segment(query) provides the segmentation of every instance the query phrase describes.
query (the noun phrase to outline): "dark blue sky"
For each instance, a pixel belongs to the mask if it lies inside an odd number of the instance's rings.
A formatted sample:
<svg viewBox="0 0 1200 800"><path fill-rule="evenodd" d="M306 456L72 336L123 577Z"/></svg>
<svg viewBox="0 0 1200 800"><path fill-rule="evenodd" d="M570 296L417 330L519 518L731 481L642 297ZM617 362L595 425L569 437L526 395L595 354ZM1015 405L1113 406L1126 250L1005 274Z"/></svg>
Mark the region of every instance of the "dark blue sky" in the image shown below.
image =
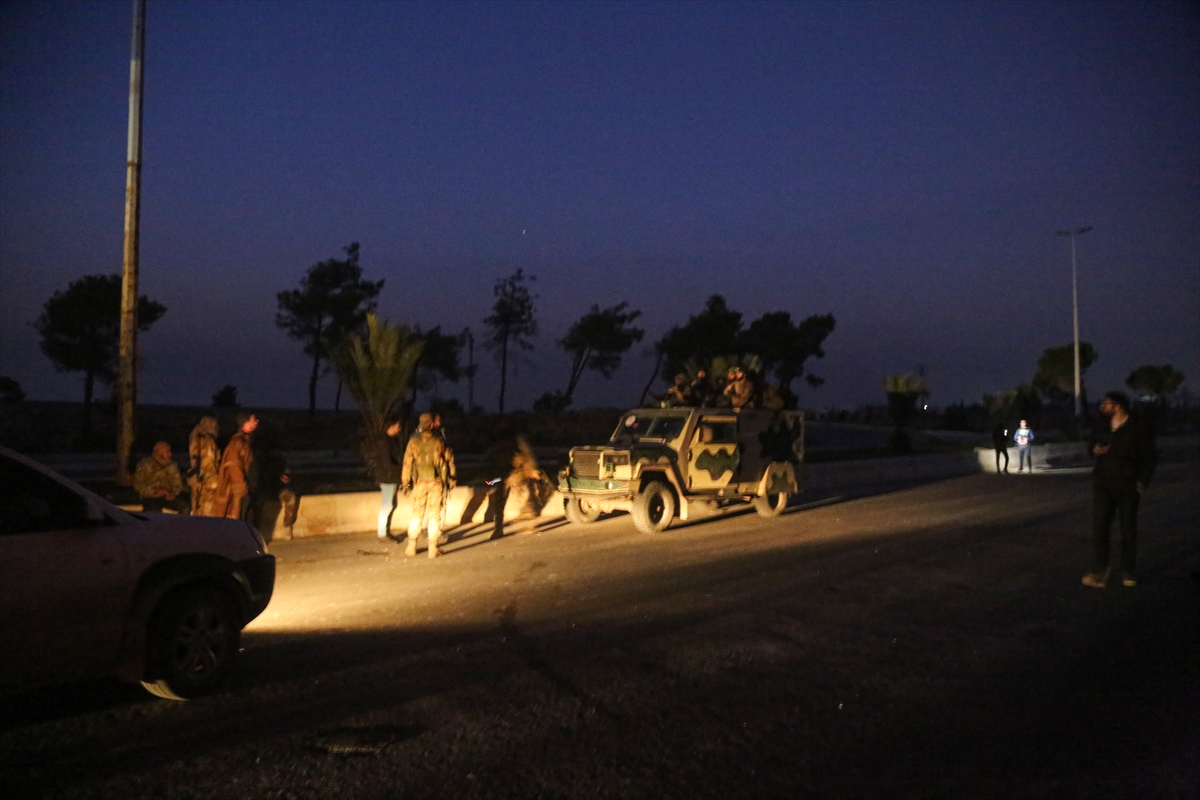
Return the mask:
<svg viewBox="0 0 1200 800"><path fill-rule="evenodd" d="M248 406L304 406L309 363L274 324L277 291L296 286L307 267L358 240L366 277L386 279L379 312L394 321L481 333L495 280L520 267L535 275L541 330L531 362L510 378L508 408L526 408L542 392L565 387L570 359L553 344L592 305L630 301L652 342L719 292L750 321L765 312L834 313L838 324L814 370L828 383L801 393L806 406L882 401L882 376L924 366L936 405L968 400L1030 380L1042 349L1071 339L1070 254L1055 228L1096 226L1079 241L1081 333L1101 354L1087 379L1093 394L1118 386L1138 364L1172 362L1200 392L1200 16L1194 3L618 3L149 2L147 21L141 289L170 310L142 340L144 402L203 403L228 382ZM0 367L36 399L81 399L82 376L55 373L30 326L48 296L81 275L120 271L131 8L121 2L7 3L0 7ZM589 374L578 395L616 406L635 402L653 365L638 348L610 383ZM494 410L499 378L490 356L477 350L476 401ZM333 381L322 380L320 403L332 405ZM441 392L465 400L466 384Z"/></svg>

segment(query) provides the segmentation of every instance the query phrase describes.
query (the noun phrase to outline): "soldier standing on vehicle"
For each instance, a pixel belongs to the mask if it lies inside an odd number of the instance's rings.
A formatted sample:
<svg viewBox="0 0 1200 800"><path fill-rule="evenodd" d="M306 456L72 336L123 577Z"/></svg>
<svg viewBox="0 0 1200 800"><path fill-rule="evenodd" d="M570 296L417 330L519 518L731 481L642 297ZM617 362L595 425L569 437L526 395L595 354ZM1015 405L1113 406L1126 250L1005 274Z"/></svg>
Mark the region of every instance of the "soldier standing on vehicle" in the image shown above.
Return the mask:
<svg viewBox="0 0 1200 800"><path fill-rule="evenodd" d="M754 407L752 399L752 385L740 367L731 367L728 372L728 383L724 391L724 395L729 397L733 409L750 408Z"/></svg>
<svg viewBox="0 0 1200 800"><path fill-rule="evenodd" d="M696 376L689 385L687 393L688 401L686 405L701 407L710 405L712 401L711 397L712 393L710 385L707 379L707 372L702 369L697 372Z"/></svg>
<svg viewBox="0 0 1200 800"><path fill-rule="evenodd" d="M191 495L191 515L215 516L214 508L219 481L219 471L221 460L221 452L216 442L218 424L215 417L205 416L196 424L189 437L190 466L187 474Z"/></svg>
<svg viewBox="0 0 1200 800"><path fill-rule="evenodd" d="M251 434L258 428L259 420L253 413L242 411L236 417L239 428L226 447L221 462L219 481L214 510L216 516L234 519L242 519L248 508L247 500L249 492L248 479L250 468L253 458L250 443Z"/></svg>
<svg viewBox="0 0 1200 800"><path fill-rule="evenodd" d="M664 407L681 406L690 405L690 400L691 390L690 381L686 373L680 373L675 376L672 387L668 389L663 402Z"/></svg>
<svg viewBox="0 0 1200 800"><path fill-rule="evenodd" d="M406 447L402 464L401 487L407 488L411 484L412 515L408 531L408 538L405 555L411 557L416 555L417 542L423 528L428 530L428 552L431 559L439 556L438 543L441 534L440 521L441 504L448 475L444 441L433 433L433 416L427 413L419 415L418 435L410 439Z"/></svg>

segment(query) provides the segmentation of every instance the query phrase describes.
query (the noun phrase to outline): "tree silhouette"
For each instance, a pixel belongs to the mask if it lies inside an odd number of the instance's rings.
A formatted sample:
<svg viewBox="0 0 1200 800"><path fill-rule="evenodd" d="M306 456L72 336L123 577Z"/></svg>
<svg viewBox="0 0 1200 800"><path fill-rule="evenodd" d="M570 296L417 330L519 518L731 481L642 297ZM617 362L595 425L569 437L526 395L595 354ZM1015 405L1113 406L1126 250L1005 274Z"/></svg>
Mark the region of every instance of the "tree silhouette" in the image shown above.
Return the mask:
<svg viewBox="0 0 1200 800"><path fill-rule="evenodd" d="M1069 397L1073 397L1074 387L1074 346L1072 342L1061 346L1046 348L1037 363L1037 370L1031 383L1034 387L1059 403L1065 403ZM1086 407L1086 386L1083 379L1087 369L1097 360L1098 355L1090 343L1082 341L1079 343L1080 357L1081 400Z"/></svg>
<svg viewBox="0 0 1200 800"><path fill-rule="evenodd" d="M25 393L20 386L19 382L7 376L0 375L0 403L18 403L24 401L25 397Z"/></svg>
<svg viewBox="0 0 1200 800"><path fill-rule="evenodd" d="M792 408L796 407L797 399L791 388L792 381L804 375L804 365L809 357L824 358L822 344L834 329L835 320L832 314L809 316L797 324L793 324L789 312L780 311L765 314L753 322L740 338L739 352L757 354L762 360L764 373L773 373L777 381L775 388L784 407ZM816 389L824 380L810 373L807 377L809 385Z"/></svg>
<svg viewBox="0 0 1200 800"><path fill-rule="evenodd" d="M670 383L676 374L684 371L689 361L695 361L706 368L716 356L732 354L738 352L739 336L742 330L742 314L729 308L723 295L712 295L706 301L703 311L690 317L685 325L672 327L658 342L655 347L662 355L661 378Z"/></svg>
<svg viewBox="0 0 1200 800"><path fill-rule="evenodd" d="M455 384L466 373L459 363L459 353L465 342L465 334L449 335L443 334L439 325L426 332L417 327L414 334L424 342L424 346L416 366L415 376L412 382L410 404L415 407L417 391L429 391L436 397L438 383L443 379Z"/></svg>
<svg viewBox="0 0 1200 800"><path fill-rule="evenodd" d="M1132 390L1153 395L1153 400L1148 414L1156 424L1161 421L1166 409L1167 397L1176 391L1183 383L1185 375L1169 364L1161 365L1142 365L1132 371L1126 380L1126 385Z"/></svg>
<svg viewBox="0 0 1200 800"><path fill-rule="evenodd" d="M299 289L280 291L277 296L279 310L275 323L292 338L304 343L303 352L314 360L309 383L309 416L315 415L316 389L321 364L345 336L362 330L367 314L375 309L377 298L384 284L383 279L376 282L362 280L358 242L345 247L346 259L331 259L317 263L307 270Z"/></svg>
<svg viewBox="0 0 1200 800"><path fill-rule="evenodd" d="M1021 384L1016 389L983 395L983 403L993 420L1009 424L1018 419L1036 420L1041 410L1042 400L1037 390L1028 384Z"/></svg>
<svg viewBox="0 0 1200 800"><path fill-rule="evenodd" d="M825 381L814 375L804 375L804 363L811 357L824 357L823 344L836 325L832 314L810 316L794 324L789 312L783 311L766 313L743 330L741 313L730 308L722 295L712 295L707 299L703 311L690 317L686 324L672 327L655 345L661 379L671 383L676 374L704 369L714 378L721 379L726 365L740 365L761 389L767 373L773 374L777 382L765 392L772 398L768 404L774 407L795 407L797 399L791 388L792 381L803 376L814 389Z"/></svg>
<svg viewBox="0 0 1200 800"><path fill-rule="evenodd" d="M46 302L34 326L42 336L40 347L60 372L83 372L85 377L83 435L85 439L91 434L91 405L96 381L109 385L115 380L119 353L120 317L122 278L120 274L86 276L70 283L66 290L55 292ZM138 299L137 316L139 331L147 331L168 309L142 294Z"/></svg>
<svg viewBox="0 0 1200 800"><path fill-rule="evenodd" d="M566 390L562 394L563 407L570 404L579 381L586 369L599 372L608 380L619 366L623 355L636 343L644 338L644 330L629 325L640 316L641 311L627 311L628 302L623 302L602 310L594 304L590 311L573 324L564 338L558 341L559 346L572 356L571 374Z"/></svg>
<svg viewBox="0 0 1200 800"><path fill-rule="evenodd" d="M483 320L491 332L484 345L495 351L501 367L501 380L499 392L499 412L503 415L510 348L527 351L533 349L531 339L537 332L534 298L525 282L535 282L536 276L526 276L520 268L509 277L497 280L494 289L495 302L492 314Z"/></svg>
<svg viewBox="0 0 1200 800"><path fill-rule="evenodd" d="M1152 394L1159 402L1176 391L1183 383L1185 376L1168 363L1161 365L1142 365L1132 371L1125 381L1127 386L1131 389Z"/></svg>
<svg viewBox="0 0 1200 800"><path fill-rule="evenodd" d="M227 384L220 390L212 396L211 401L212 408L238 408L239 404L237 398L237 390L235 386Z"/></svg>

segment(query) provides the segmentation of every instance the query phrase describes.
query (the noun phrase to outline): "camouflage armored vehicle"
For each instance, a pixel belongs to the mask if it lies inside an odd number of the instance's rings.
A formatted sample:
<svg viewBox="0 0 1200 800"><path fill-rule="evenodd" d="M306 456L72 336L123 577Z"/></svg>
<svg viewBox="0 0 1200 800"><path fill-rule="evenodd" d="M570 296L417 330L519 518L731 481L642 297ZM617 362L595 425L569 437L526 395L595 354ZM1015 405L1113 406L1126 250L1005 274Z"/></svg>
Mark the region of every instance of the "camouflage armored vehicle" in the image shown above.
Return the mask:
<svg viewBox="0 0 1200 800"><path fill-rule="evenodd" d="M572 448L568 466L559 473L558 488L564 499L567 518L576 523L594 522L602 513L623 510L631 513L636 529L645 533L662 532L676 519L688 520L690 503L702 503L712 506L732 501L752 502L760 515L774 518L787 506L789 496L800 492L798 477L804 457L804 417L801 411L675 407L631 410L624 414L610 441L604 445Z"/></svg>

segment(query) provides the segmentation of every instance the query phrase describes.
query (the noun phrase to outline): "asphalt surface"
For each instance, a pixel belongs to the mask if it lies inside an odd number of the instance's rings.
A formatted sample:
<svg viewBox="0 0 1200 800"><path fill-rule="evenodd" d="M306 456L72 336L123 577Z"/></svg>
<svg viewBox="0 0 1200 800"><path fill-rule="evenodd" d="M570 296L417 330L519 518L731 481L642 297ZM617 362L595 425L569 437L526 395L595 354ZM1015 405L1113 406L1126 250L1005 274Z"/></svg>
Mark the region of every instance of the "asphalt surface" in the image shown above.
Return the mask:
<svg viewBox="0 0 1200 800"><path fill-rule="evenodd" d="M492 540L490 525L455 529L441 559L403 558L402 548L363 534L273 544L280 565L275 596L266 612L245 630L242 669L223 694L186 704L156 700L136 689L101 681L6 699L0 719L0 789L5 797L137 798L698 797L1195 798L1200 784L1200 505L1200 460L1192 450L1174 453L1144 500L1138 588L1085 589L1079 578L1090 565L1090 477L1084 472L975 476L852 497L810 497L775 520L761 519L743 506L651 537L636 533L624 514L581 527L557 521Z"/></svg>

